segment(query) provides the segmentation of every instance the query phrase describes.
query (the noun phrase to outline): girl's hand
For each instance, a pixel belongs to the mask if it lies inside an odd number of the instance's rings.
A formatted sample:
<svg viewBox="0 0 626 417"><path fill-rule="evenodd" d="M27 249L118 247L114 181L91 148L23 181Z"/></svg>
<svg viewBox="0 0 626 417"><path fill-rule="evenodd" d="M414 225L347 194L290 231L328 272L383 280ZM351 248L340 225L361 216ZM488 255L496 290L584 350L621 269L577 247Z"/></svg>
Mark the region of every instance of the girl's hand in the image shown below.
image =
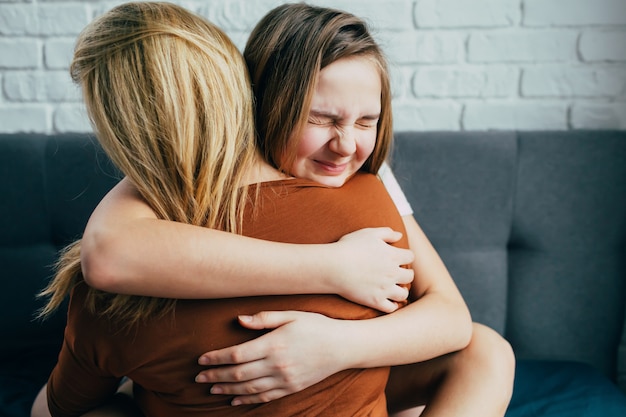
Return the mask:
<svg viewBox="0 0 626 417"><path fill-rule="evenodd" d="M353 302L387 313L395 311L399 307L397 303L406 300L408 296L408 286L413 280L414 274L413 269L400 267L412 263L414 259L414 254L411 250L398 248L389 245L401 239L402 234L389 228L382 227L362 229L346 235L333 245L337 247L331 258L334 273L331 278L334 291L333 292Z"/></svg>
<svg viewBox="0 0 626 417"><path fill-rule="evenodd" d="M236 395L231 404L235 405L268 402L302 390L343 369L341 349L341 322L316 313L293 311L260 312L253 316L240 316L239 321L243 326L252 329L276 329L258 338L235 346L206 353L200 357L198 363L216 367L200 372L196 378L196 382L213 383L211 394Z"/></svg>

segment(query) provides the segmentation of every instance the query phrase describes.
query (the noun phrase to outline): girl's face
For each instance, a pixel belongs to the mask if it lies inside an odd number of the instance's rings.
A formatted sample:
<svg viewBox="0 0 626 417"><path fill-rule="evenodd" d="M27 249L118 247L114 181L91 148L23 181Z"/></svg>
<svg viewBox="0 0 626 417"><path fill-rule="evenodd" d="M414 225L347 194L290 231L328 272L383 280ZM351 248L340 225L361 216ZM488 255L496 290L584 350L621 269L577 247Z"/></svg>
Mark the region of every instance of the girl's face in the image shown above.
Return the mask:
<svg viewBox="0 0 626 417"><path fill-rule="evenodd" d="M320 72L312 100L308 121L302 132L297 145L295 159L289 173L295 177L309 179L331 187L340 187L361 168L374 149L377 136L377 125L381 110L381 80L379 70L373 61L366 57L352 57L338 60L327 66Z"/></svg>

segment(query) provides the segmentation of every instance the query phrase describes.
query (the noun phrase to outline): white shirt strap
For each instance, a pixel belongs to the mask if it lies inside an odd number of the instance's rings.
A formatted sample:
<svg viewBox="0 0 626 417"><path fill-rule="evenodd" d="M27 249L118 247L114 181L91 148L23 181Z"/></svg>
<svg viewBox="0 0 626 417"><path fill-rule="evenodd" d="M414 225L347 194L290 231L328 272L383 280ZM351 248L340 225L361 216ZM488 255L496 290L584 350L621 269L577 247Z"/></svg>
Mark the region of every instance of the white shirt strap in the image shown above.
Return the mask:
<svg viewBox="0 0 626 417"><path fill-rule="evenodd" d="M387 162L384 162L378 172L378 175L391 197L402 217L403 216L412 215L413 211L406 197Z"/></svg>

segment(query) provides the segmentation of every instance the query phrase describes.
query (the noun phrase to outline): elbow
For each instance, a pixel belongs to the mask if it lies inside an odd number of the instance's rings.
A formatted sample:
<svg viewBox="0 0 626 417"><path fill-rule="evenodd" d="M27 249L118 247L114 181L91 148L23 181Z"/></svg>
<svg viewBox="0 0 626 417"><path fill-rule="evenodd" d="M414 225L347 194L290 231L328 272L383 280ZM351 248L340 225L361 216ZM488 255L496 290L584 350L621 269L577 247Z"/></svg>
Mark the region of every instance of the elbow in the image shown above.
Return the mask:
<svg viewBox="0 0 626 417"><path fill-rule="evenodd" d="M110 238L106 232L92 231L84 235L81 244L81 266L83 278L87 284L96 289L111 292L116 292L120 278L119 272L117 266L121 263L116 258L115 251L117 246Z"/></svg>
<svg viewBox="0 0 626 417"><path fill-rule="evenodd" d="M458 319L458 323L459 323L457 327L458 331L457 337L458 337L459 350L466 348L470 343L472 338L473 328L473 324L470 312L464 302L462 308L459 308Z"/></svg>
<svg viewBox="0 0 626 417"><path fill-rule="evenodd" d="M467 306L464 302L454 301L450 300L446 305L445 310L449 313L448 318L448 329L451 331L447 334L450 345L451 351L457 351L465 349L471 342L473 334L473 325L471 315Z"/></svg>

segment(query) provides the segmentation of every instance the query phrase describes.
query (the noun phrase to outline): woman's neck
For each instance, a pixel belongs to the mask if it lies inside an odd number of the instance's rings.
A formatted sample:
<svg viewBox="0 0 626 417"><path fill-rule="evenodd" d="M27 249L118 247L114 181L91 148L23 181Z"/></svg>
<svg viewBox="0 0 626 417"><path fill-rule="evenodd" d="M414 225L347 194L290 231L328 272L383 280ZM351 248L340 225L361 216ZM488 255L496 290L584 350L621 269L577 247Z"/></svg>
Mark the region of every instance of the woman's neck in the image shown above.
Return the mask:
<svg viewBox="0 0 626 417"><path fill-rule="evenodd" d="M277 169L271 165L258 153L245 179L245 183L248 185L261 182L273 181L283 179L292 178L289 176L282 173Z"/></svg>

